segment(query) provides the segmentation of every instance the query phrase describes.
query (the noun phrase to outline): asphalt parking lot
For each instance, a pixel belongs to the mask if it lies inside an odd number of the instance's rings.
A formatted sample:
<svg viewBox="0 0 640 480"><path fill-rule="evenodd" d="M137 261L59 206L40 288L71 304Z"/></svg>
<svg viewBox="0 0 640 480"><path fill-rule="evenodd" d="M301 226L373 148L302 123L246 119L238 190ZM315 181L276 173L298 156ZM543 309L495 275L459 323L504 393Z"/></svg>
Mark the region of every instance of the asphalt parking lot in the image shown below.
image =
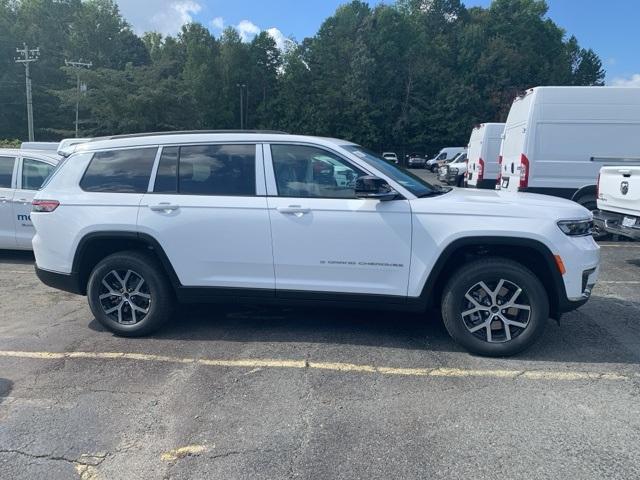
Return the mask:
<svg viewBox="0 0 640 480"><path fill-rule="evenodd" d="M543 339L526 353L510 359L490 359L471 356L452 343L437 317L366 311L208 305L179 308L173 323L156 336L140 339L121 339L103 330L91 315L85 299L50 289L36 280L31 254L0 252L0 478L7 479L103 479L450 478L581 478L640 478L640 243L602 243L603 271L590 303L564 317L560 325L550 319Z"/></svg>

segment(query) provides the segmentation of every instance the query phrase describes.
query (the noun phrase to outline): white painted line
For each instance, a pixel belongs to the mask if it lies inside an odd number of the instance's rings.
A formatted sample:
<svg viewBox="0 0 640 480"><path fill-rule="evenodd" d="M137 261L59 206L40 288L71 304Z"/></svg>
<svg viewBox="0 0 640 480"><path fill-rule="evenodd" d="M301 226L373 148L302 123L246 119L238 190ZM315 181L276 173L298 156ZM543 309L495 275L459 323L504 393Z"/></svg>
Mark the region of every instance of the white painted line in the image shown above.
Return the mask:
<svg viewBox="0 0 640 480"><path fill-rule="evenodd" d="M640 281L598 281L597 284L617 284L626 285L624 284L633 285L640 285Z"/></svg>
<svg viewBox="0 0 640 480"><path fill-rule="evenodd" d="M461 378L466 377L491 378L520 378L532 380L554 380L558 381L599 380L619 381L637 379L640 375L609 372L498 369L474 369L434 367L416 368L389 367L338 362L319 362L303 360L279 359L215 359L180 357L175 357L151 354L116 352L58 352L36 351L0 351L0 358L20 358L44 360L75 360L79 359L96 360L127 360L147 362L158 362L180 364L193 364L214 367L253 369L259 368L310 369L350 373L376 374L390 376L433 377Z"/></svg>

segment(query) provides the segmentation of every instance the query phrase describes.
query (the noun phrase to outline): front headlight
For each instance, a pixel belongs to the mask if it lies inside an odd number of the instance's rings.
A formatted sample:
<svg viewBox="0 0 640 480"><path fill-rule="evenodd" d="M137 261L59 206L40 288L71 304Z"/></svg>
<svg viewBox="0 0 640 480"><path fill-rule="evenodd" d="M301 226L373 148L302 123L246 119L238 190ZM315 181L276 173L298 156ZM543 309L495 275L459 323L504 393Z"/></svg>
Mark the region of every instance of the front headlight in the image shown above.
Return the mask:
<svg viewBox="0 0 640 480"><path fill-rule="evenodd" d="M586 236L592 234L593 225L593 221L589 219L590 220L571 220L559 221L557 224L560 229L568 236Z"/></svg>
<svg viewBox="0 0 640 480"><path fill-rule="evenodd" d="M450 168L449 171L451 174L458 175L459 171L459 169L457 168Z"/></svg>

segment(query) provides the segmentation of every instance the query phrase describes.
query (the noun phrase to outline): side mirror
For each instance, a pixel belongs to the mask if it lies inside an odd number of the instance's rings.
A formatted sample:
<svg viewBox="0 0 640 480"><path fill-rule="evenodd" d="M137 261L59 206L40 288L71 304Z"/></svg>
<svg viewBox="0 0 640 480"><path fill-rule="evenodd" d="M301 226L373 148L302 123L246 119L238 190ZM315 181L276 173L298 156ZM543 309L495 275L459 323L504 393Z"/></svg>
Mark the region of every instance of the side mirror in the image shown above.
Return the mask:
<svg viewBox="0 0 640 480"><path fill-rule="evenodd" d="M384 180L374 176L363 176L356 179L355 186L355 194L357 198L366 199L371 199L383 201L388 201L393 200L397 197L398 193Z"/></svg>

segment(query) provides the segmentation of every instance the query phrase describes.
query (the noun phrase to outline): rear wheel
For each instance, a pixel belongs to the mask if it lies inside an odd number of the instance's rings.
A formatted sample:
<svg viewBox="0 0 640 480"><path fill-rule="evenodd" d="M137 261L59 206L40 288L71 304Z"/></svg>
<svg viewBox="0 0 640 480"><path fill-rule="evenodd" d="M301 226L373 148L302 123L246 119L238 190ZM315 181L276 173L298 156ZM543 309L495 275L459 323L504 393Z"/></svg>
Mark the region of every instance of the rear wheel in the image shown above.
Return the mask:
<svg viewBox="0 0 640 480"><path fill-rule="evenodd" d="M521 352L533 344L542 334L549 315L549 303L547 294L539 279L528 269L519 263L507 259L497 258L489 258L472 262L460 268L452 277L445 288L442 304L442 313L445 327L455 341L473 353L490 356L507 356Z"/></svg>
<svg viewBox="0 0 640 480"><path fill-rule="evenodd" d="M95 317L105 328L121 336L140 336L148 334L158 329L170 318L173 308L173 293L163 270L154 257L146 253L134 251L126 251L111 255L102 260L94 269L89 279L87 290L89 305Z"/></svg>

